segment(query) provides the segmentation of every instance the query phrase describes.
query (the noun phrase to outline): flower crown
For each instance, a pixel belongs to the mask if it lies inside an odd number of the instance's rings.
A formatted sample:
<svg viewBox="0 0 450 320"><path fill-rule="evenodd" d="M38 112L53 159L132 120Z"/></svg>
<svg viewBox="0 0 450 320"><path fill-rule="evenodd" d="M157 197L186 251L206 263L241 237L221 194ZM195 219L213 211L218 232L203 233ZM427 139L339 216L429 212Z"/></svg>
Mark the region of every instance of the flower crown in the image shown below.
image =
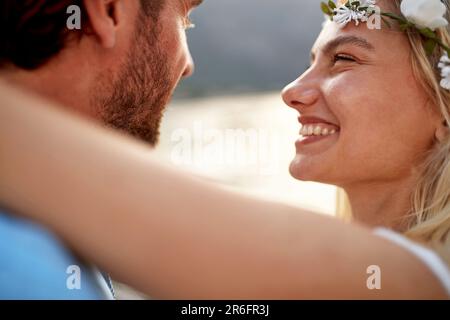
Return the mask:
<svg viewBox="0 0 450 320"><path fill-rule="evenodd" d="M401 12L403 16L387 12L381 12L376 5L376 0L362 0L358 1L352 0L339 0L336 2L329 0L328 3L322 2L321 7L322 11L341 27L345 27L349 22L354 21L357 26L361 22L368 22L374 14L379 14L381 19L389 26L388 18L398 22L402 31L414 30L419 32L424 39L424 46L427 54L432 55L438 47L443 50L443 54L438 65L440 70L442 79L440 83L441 87L450 91L450 48L441 41L436 31L439 28L446 27L449 23L444 17L447 10L446 6L439 0L403 0L401 4Z"/></svg>

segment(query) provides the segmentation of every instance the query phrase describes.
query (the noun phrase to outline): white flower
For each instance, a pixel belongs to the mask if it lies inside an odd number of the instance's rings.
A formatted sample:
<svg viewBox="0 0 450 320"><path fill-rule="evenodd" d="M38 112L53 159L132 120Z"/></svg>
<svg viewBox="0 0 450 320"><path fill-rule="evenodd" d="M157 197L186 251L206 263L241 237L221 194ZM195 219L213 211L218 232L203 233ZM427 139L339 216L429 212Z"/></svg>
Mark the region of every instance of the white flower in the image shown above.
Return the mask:
<svg viewBox="0 0 450 320"><path fill-rule="evenodd" d="M378 0L360 0L359 3L358 8L361 7L373 7L376 5L376 1ZM338 8L344 6L350 1L351 4L353 2L357 0L342 0L337 2L337 6Z"/></svg>
<svg viewBox="0 0 450 320"><path fill-rule="evenodd" d="M450 59L446 51L445 54L441 57L440 62L437 66L441 69L441 73L442 79L440 83L441 87L442 87L447 90L450 90Z"/></svg>
<svg viewBox="0 0 450 320"><path fill-rule="evenodd" d="M413 23L417 26L421 28L429 28L434 31L438 28L442 27L447 26L448 22L444 17L446 10L446 6L439 0L403 0L401 4L401 11L403 15L407 18L407 20Z"/></svg>
<svg viewBox="0 0 450 320"><path fill-rule="evenodd" d="M335 21L339 26L343 27L352 20L354 14L354 10L350 9L345 6L341 6L334 10L334 14L333 21Z"/></svg>
<svg viewBox="0 0 450 320"><path fill-rule="evenodd" d="M350 21L354 20L356 25L358 25L360 21L364 22L368 20L368 18L366 12L353 10L345 6L341 6L334 10L335 16L334 14L333 21L334 21L341 27L345 27Z"/></svg>
<svg viewBox="0 0 450 320"><path fill-rule="evenodd" d="M360 7L372 7L376 5L376 0L363 0L359 2L361 3Z"/></svg>

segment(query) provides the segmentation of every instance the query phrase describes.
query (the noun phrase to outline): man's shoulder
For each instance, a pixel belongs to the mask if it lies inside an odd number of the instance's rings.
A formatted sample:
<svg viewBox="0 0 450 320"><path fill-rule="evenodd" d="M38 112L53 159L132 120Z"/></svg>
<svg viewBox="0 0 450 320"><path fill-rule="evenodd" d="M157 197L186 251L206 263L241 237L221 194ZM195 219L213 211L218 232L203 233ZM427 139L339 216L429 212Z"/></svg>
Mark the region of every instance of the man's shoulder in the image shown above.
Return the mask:
<svg viewBox="0 0 450 320"><path fill-rule="evenodd" d="M58 238L42 226L28 220L12 216L0 210L0 299L103 299L108 298L105 288L106 283L101 279L101 275L94 269L83 265L62 243Z"/></svg>

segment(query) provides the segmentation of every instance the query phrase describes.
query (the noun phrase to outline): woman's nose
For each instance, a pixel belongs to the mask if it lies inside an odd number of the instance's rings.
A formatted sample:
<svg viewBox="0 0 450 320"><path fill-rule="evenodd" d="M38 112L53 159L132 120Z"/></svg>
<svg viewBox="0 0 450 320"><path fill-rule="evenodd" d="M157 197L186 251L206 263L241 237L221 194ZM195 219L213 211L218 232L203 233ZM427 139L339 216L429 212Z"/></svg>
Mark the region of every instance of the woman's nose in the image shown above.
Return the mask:
<svg viewBox="0 0 450 320"><path fill-rule="evenodd" d="M300 111L299 109L303 107L307 107L312 105L316 103L320 95L319 89L307 84L303 83L302 81L296 80L284 88L282 92L282 97L285 103L289 106Z"/></svg>

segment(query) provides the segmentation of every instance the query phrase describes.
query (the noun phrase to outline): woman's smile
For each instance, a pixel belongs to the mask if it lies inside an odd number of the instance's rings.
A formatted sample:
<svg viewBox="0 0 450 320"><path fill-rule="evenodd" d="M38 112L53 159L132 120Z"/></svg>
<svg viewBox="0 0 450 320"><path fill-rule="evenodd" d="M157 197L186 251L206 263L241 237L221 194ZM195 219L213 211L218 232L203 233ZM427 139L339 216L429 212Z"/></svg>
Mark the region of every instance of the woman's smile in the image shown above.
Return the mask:
<svg viewBox="0 0 450 320"><path fill-rule="evenodd" d="M339 135L340 127L336 125L316 117L304 117L299 117L299 121L302 125L300 132L299 131L300 136L296 143L296 147L300 148L303 146L311 144L317 142L326 140L330 140L330 138L335 138Z"/></svg>
<svg viewBox="0 0 450 320"><path fill-rule="evenodd" d="M317 141L330 137L330 136L335 135L339 133L339 130L334 129L329 129L320 125L312 126L314 125L309 125L301 128L300 133L301 139L306 143Z"/></svg>

